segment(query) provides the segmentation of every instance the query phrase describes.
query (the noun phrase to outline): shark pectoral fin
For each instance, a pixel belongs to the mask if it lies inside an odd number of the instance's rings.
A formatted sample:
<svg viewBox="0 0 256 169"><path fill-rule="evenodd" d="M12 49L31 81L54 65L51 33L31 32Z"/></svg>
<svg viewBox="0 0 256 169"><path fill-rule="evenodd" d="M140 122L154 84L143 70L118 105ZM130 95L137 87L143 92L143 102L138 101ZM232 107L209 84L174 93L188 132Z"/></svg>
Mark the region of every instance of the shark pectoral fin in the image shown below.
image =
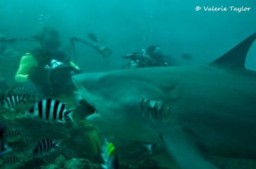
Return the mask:
<svg viewBox="0 0 256 169"><path fill-rule="evenodd" d="M196 147L182 134L178 133L177 135L176 131L174 134L164 135L165 134L160 135L161 140L162 140L166 147L168 152L179 166L183 169L217 169L215 166L205 159L204 158Z"/></svg>

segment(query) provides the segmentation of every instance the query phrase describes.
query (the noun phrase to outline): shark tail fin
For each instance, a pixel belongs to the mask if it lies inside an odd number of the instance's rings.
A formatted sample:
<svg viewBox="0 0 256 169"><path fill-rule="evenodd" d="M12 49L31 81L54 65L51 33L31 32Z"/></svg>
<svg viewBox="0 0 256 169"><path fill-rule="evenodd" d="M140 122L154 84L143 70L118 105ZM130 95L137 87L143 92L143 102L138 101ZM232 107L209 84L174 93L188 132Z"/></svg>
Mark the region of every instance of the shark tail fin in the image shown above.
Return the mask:
<svg viewBox="0 0 256 169"><path fill-rule="evenodd" d="M213 62L212 61L212 65L217 66L233 67L243 69L245 69L245 63L247 54L251 46L255 40L256 38L256 33L255 33L251 35L244 40L229 51Z"/></svg>

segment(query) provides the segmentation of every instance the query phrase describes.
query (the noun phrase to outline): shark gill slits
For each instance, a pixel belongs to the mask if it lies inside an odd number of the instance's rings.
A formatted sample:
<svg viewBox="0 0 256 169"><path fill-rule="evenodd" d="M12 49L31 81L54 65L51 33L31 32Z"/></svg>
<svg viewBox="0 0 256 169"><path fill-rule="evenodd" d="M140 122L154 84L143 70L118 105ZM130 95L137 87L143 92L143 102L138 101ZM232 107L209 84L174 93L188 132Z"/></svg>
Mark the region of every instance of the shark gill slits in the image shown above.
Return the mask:
<svg viewBox="0 0 256 169"><path fill-rule="evenodd" d="M147 98L142 98L140 101L140 109L142 113L142 116L145 117L146 116L147 106L144 105L148 105L148 103L149 99Z"/></svg>
<svg viewBox="0 0 256 169"><path fill-rule="evenodd" d="M157 100L146 98L142 98L140 102L140 107L142 114L142 116L149 119L149 120L164 121L168 119L171 112L171 106L169 106L166 104L161 100Z"/></svg>

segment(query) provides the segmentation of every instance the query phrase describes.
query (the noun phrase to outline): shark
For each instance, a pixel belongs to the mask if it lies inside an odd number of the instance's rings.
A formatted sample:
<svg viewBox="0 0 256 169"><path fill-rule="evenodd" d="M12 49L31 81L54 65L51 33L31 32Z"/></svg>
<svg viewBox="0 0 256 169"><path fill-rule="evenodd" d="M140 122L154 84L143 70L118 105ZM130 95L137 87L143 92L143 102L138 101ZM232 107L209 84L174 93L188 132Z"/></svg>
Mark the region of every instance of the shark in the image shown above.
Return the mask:
<svg viewBox="0 0 256 169"><path fill-rule="evenodd" d="M73 76L73 81L78 90L79 96L90 108L91 114L86 119L100 128L103 133L110 134L120 138L139 141L147 143L161 143L165 146L167 151L181 169L217 169L217 166L208 160L207 156L215 155L222 156L240 158L256 158L256 73L245 68L247 54L256 38L256 32L245 39L220 57L208 64L202 65L177 66L150 68L144 68L129 70L118 70L106 72L90 73L85 73Z"/></svg>

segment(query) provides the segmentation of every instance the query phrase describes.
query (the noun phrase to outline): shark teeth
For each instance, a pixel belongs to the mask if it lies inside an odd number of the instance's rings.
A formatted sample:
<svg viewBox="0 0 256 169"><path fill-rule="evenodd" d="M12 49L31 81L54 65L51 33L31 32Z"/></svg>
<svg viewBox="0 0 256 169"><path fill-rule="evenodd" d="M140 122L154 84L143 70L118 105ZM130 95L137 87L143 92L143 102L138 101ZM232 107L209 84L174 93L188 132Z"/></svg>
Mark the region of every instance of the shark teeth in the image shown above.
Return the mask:
<svg viewBox="0 0 256 169"><path fill-rule="evenodd" d="M140 101L140 107L142 114L143 117L150 120L151 121L159 121L159 122L163 121L167 121L169 119L171 111L171 106L166 105L162 100L158 100L146 98L142 98Z"/></svg>

